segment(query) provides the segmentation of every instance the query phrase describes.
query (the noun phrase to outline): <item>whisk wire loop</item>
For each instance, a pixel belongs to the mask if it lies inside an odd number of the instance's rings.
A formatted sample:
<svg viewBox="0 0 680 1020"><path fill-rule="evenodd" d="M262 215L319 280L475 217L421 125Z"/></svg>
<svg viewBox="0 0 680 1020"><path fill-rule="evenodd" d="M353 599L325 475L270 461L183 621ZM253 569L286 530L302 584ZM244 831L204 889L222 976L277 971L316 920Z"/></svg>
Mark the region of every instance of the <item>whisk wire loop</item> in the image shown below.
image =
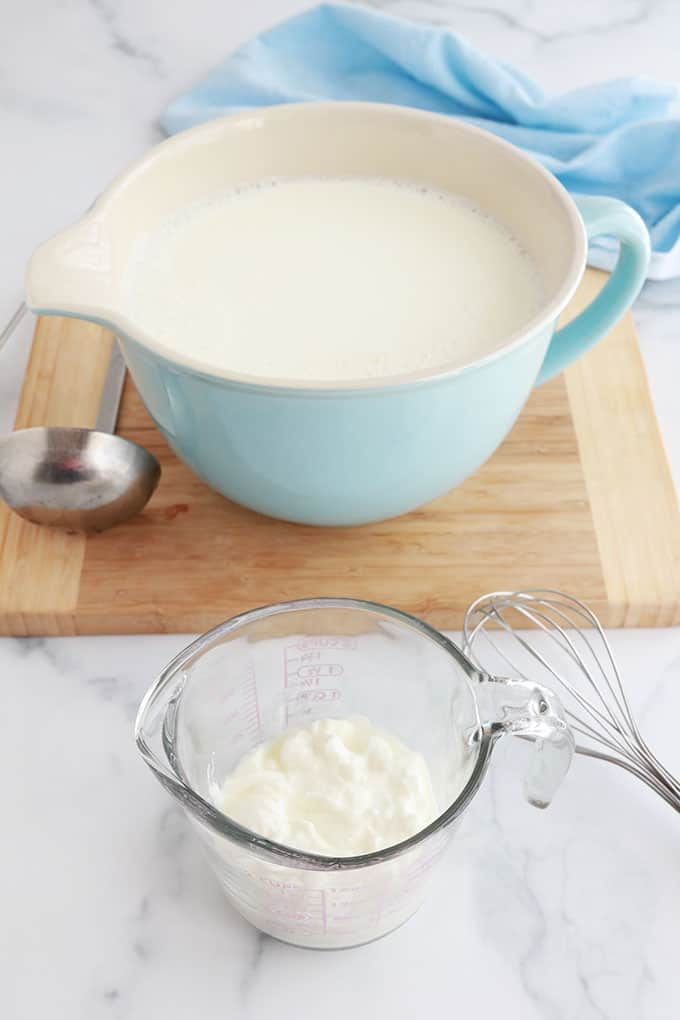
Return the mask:
<svg viewBox="0 0 680 1020"><path fill-rule="evenodd" d="M524 591L490 593L474 601L466 612L464 624L464 647L477 666L490 675L509 668L511 674L534 682L540 680L539 667L547 673L562 695L566 716L577 739L576 753L617 765L644 782L676 810L680 812L680 782L657 759L642 736L635 720L611 646L599 620L586 604L560 590L528 589ZM492 637L492 626L509 635L514 652ZM535 640L528 636L532 630L538 633ZM508 618L512 613L519 626Z"/></svg>

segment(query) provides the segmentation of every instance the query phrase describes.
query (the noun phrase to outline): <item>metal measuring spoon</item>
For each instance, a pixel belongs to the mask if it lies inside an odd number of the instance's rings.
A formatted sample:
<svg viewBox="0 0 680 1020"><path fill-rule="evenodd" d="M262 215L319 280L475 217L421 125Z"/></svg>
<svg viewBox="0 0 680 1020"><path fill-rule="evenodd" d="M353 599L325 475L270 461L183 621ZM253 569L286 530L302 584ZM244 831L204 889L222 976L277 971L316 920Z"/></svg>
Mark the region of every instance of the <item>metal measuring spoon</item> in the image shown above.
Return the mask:
<svg viewBox="0 0 680 1020"><path fill-rule="evenodd" d="M123 522L143 509L157 485L161 470L158 460L142 446L114 434L125 373L125 365L118 344L114 342L94 430L74 427L37 427L22 429L0 437L0 496L17 513L32 522L74 531L98 532ZM0 336L0 350L28 309L22 304Z"/></svg>

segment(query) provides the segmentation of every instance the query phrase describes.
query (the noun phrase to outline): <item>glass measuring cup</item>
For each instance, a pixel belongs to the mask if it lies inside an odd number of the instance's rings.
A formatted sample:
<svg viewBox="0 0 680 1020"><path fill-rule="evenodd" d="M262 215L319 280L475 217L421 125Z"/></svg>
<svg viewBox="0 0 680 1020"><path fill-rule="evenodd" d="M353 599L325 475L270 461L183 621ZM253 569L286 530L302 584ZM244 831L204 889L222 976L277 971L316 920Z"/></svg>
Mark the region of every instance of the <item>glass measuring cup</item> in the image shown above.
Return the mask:
<svg viewBox="0 0 680 1020"><path fill-rule="evenodd" d="M429 876L484 775L496 739L508 732L536 741L526 782L530 802L546 807L570 765L574 742L557 698L546 689L527 681L492 677L479 671L450 640L418 619L383 605L349 599L314 599L268 606L237 616L197 639L171 662L145 696L136 720L136 741L142 755L166 790L180 801L196 829L226 895L235 908L257 928L284 941L314 948L339 948L361 944L384 935L406 921L421 904ZM219 810L219 791L225 777L250 748L314 718L363 716L423 755L428 763L441 813L427 828L395 846L359 856L335 858L308 853L273 842L242 827Z"/></svg>

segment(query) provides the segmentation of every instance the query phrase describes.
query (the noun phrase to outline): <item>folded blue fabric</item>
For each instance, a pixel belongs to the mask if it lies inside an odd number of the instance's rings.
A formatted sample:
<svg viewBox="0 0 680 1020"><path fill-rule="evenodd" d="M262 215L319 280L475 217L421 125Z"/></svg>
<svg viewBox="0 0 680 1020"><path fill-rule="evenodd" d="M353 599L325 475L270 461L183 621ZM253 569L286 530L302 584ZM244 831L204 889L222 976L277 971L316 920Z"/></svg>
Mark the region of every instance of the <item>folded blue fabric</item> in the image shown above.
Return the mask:
<svg viewBox="0 0 680 1020"><path fill-rule="evenodd" d="M638 77L619 79L547 98L537 83L513 67L481 52L449 29L413 22L357 6L323 4L272 28L236 50L199 85L172 103L160 119L165 132L172 133L239 109L306 100L361 100L400 104L451 115L483 127L524 149L551 171L572 192L615 196L631 204L645 220L652 238L651 278L661 279L680 275L680 119L671 115L673 104L680 102L680 86ZM604 239L590 251L593 264L610 266L614 247Z"/></svg>

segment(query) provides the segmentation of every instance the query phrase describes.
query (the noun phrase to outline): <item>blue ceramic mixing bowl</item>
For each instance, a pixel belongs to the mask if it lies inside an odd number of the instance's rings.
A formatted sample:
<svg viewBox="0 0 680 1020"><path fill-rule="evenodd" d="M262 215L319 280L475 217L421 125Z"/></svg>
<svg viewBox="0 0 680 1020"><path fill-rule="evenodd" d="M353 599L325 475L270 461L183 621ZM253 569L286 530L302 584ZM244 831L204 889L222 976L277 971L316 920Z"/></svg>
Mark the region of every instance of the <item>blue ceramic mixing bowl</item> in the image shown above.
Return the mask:
<svg viewBox="0 0 680 1020"><path fill-rule="evenodd" d="M285 105L238 114L194 128L157 146L112 184L82 220L42 245L32 257L27 274L27 302L37 313L71 315L104 323L117 333L136 386L153 419L178 455L209 485L236 502L277 518L318 525L355 525L398 515L424 504L462 482L495 450L515 421L532 387L555 374L600 338L632 303L643 281L649 256L648 234L636 213L618 200L590 196L573 200L552 176L510 144L448 117L398 107L359 103ZM121 311L121 281L135 243L164 219L187 204L266 177L378 176L406 180L466 196L506 225L532 257L542 276L545 299L539 314L493 353L467 366L381 379L335 383L256 378L225 372L192 357L190 336L183 356L175 355ZM575 291L585 267L588 237L609 234L621 240L620 259L607 285L593 303L565 327L555 330L556 320ZM493 280L489 280L489 300L493 300Z"/></svg>

